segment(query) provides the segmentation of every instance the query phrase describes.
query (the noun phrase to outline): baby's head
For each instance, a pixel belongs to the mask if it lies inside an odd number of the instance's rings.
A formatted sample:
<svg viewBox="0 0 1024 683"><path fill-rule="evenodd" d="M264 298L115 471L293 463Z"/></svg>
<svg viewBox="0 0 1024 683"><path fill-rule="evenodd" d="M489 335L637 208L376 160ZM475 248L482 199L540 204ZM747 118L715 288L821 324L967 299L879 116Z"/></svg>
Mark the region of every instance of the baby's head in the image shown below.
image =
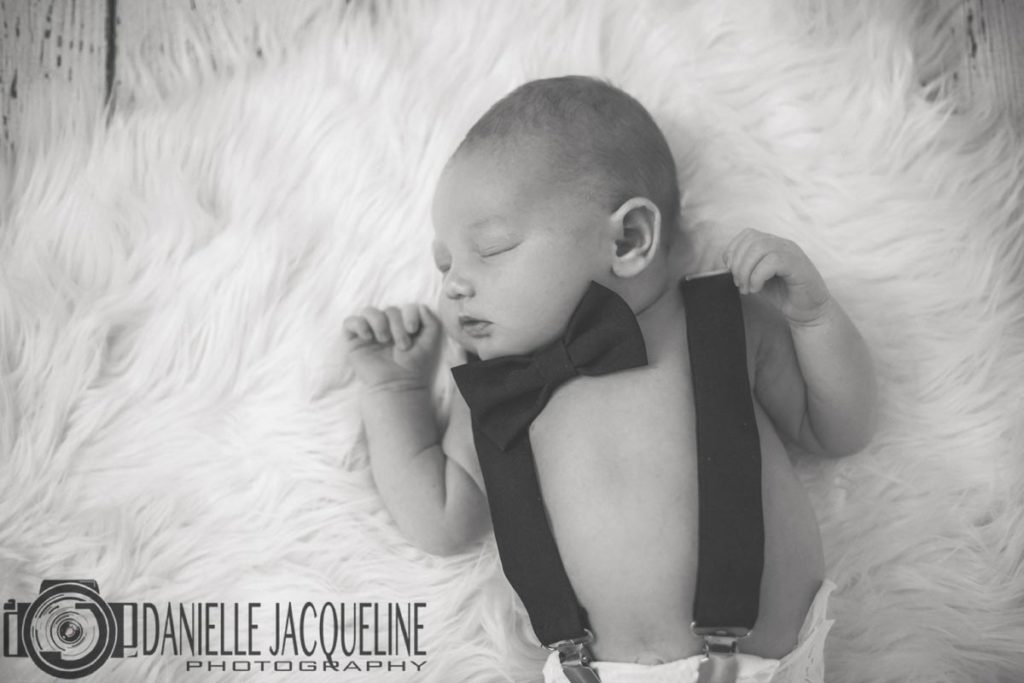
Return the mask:
<svg viewBox="0 0 1024 683"><path fill-rule="evenodd" d="M578 75L527 82L493 105L471 129L448 162L436 187L433 205L434 259L444 278L438 309L448 333L483 359L529 352L559 337L591 279L616 291L627 300L664 285L667 249L679 222L679 191L674 161L664 137L645 108L628 94L600 80Z"/></svg>

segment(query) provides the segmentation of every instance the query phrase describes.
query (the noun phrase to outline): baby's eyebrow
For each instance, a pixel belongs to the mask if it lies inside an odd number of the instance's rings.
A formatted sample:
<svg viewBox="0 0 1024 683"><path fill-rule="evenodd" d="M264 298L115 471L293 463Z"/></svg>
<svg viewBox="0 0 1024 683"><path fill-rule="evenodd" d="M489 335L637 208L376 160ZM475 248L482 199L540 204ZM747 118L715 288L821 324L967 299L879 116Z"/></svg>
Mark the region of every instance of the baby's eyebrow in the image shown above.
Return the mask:
<svg viewBox="0 0 1024 683"><path fill-rule="evenodd" d="M473 244L478 243L477 235L489 228L496 228L504 232L509 232L512 226L507 223L501 215L492 215L473 221L467 225L467 231L471 233L471 237ZM432 240L430 245L433 257L436 263L440 261L440 254L448 252L439 238L436 237Z"/></svg>
<svg viewBox="0 0 1024 683"><path fill-rule="evenodd" d="M466 226L467 230L473 233L477 233L482 231L487 228L508 228L508 225L502 216L496 214L473 221ZM432 250L436 253L442 243L435 237L431 243Z"/></svg>
<svg viewBox="0 0 1024 683"><path fill-rule="evenodd" d="M503 225L505 220L499 215L491 215L475 221L466 226L471 230L477 230L486 227Z"/></svg>

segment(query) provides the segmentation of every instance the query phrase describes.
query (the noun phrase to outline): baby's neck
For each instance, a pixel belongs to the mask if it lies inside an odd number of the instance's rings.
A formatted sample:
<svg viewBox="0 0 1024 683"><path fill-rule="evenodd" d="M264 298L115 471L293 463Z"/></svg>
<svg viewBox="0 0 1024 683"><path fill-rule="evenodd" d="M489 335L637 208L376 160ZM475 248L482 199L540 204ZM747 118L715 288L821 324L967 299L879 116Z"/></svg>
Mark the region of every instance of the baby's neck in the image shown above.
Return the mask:
<svg viewBox="0 0 1024 683"><path fill-rule="evenodd" d="M666 276L660 288L656 290L648 297L646 302L639 302L635 315L645 337L649 339L651 334L656 334L670 321L679 319L683 312L683 303L681 293L672 278Z"/></svg>
<svg viewBox="0 0 1024 683"><path fill-rule="evenodd" d="M641 321L645 319L660 317L666 313L674 311L677 307L677 297L671 296L676 290L670 278L666 278L659 289L655 290L653 294L647 298L647 301L639 303L635 312L637 319Z"/></svg>

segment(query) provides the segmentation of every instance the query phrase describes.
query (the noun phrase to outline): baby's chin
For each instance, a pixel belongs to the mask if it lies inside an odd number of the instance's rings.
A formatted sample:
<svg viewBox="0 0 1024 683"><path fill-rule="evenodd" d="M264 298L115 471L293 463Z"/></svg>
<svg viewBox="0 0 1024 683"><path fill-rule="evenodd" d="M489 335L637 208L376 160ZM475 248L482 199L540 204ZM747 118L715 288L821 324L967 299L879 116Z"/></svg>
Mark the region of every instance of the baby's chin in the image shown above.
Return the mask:
<svg viewBox="0 0 1024 683"><path fill-rule="evenodd" d="M511 340L503 339L490 335L479 338L472 338L463 336L467 341L462 345L483 360L508 356L515 356L530 355L551 342L551 340L527 340L523 339Z"/></svg>
<svg viewBox="0 0 1024 683"><path fill-rule="evenodd" d="M481 337L471 337L463 333L459 333L455 338L466 351L474 354L482 360L486 360L511 355L515 353L506 348L498 341L491 336Z"/></svg>
<svg viewBox="0 0 1024 683"><path fill-rule="evenodd" d="M493 348L486 338L475 338L464 335L460 335L462 341L460 342L467 351L473 353L482 360L508 355L497 349Z"/></svg>
<svg viewBox="0 0 1024 683"><path fill-rule="evenodd" d="M472 353L482 360L509 356L526 355L551 342L550 335L544 335L536 338L532 335L512 334L506 329L501 329L494 323L487 334L480 336L471 336L465 333L460 327L450 332L451 337L465 350Z"/></svg>
<svg viewBox="0 0 1024 683"><path fill-rule="evenodd" d="M445 325L448 335L457 345L468 353L471 353L483 360L489 357L486 352L479 343L481 339L474 338L467 335L457 326L453 329Z"/></svg>

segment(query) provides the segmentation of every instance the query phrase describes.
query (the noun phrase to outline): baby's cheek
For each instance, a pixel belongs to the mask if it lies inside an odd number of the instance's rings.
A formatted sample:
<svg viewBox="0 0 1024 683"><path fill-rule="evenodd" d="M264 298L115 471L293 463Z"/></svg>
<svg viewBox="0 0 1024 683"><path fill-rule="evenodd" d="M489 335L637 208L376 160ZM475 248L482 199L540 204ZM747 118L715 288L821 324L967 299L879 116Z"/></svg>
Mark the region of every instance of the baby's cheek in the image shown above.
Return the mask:
<svg viewBox="0 0 1024 683"><path fill-rule="evenodd" d="M445 333L450 336L455 336L458 331L458 326L450 312L440 308L438 311L440 322Z"/></svg>
<svg viewBox="0 0 1024 683"><path fill-rule="evenodd" d="M450 305L440 300L437 307L438 316L445 334L456 339L461 343L463 335L461 327L458 323L457 315Z"/></svg>

